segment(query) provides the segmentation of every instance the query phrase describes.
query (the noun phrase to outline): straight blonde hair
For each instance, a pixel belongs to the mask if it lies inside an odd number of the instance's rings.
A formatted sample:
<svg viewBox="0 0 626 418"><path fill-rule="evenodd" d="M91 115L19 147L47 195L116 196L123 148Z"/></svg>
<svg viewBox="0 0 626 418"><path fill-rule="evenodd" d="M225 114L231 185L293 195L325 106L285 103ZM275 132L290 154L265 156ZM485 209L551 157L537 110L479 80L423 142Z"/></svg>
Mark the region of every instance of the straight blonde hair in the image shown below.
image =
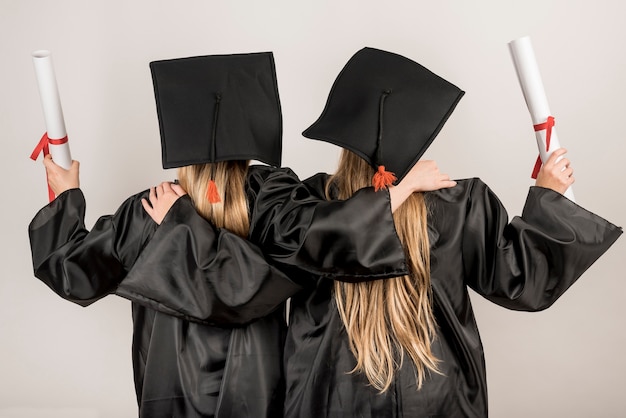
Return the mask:
<svg viewBox="0 0 626 418"><path fill-rule="evenodd" d="M222 162L192 165L181 167L178 170L179 181L182 188L188 193L201 216L213 223L216 227L225 228L244 238L248 238L249 228L249 219L247 199L245 191L245 184L249 161L224 161ZM210 203L207 197L207 189L211 179L215 182L221 201L216 203Z"/></svg>
<svg viewBox="0 0 626 418"><path fill-rule="evenodd" d="M405 354L409 356L415 368L418 391L420 389L429 371L439 373L438 360L431 351L431 346L436 334L436 324L432 310L432 293L430 279L430 253L427 229L427 207L422 193L413 193L394 213L393 217L398 235L404 247L410 274L402 277L355 283L335 282L335 301L349 339L351 350L355 356L357 364L351 373L358 372L364 373L371 385L382 393L388 390L393 381L395 372L401 368ZM360 189L371 185L371 179L375 172L369 164L352 152L343 149L337 172L328 180L326 192L329 198L331 185L337 187L339 199L347 199Z"/></svg>

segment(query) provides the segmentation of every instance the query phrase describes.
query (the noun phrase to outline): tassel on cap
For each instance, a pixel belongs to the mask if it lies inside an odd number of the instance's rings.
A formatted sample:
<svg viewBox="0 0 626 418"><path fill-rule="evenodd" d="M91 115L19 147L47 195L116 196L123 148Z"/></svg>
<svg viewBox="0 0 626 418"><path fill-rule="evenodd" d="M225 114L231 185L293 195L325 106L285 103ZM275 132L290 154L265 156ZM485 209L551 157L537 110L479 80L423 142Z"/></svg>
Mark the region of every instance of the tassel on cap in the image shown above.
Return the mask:
<svg viewBox="0 0 626 418"><path fill-rule="evenodd" d="M384 107L385 99L392 93L391 89L387 89L381 93L379 100L379 117L378 134L377 138L375 164L380 164L382 157L383 120ZM397 178L393 172L386 171L384 165L378 165L378 168L372 179L372 184L376 192L380 190L387 189Z"/></svg>
<svg viewBox="0 0 626 418"><path fill-rule="evenodd" d="M220 107L221 97L221 93L217 93L215 96L215 105L213 117L214 118L212 134L211 148L211 152L210 156L212 161L214 161L216 153L216 137L218 118L219 111ZM217 187L214 180L215 174L215 166L213 162L211 165L211 179L208 184L207 187L206 197L211 204L219 203L221 201Z"/></svg>
<svg viewBox="0 0 626 418"><path fill-rule="evenodd" d="M215 183L214 180L210 180L208 184L207 189L206 196L209 202L212 204L221 202L221 199Z"/></svg>
<svg viewBox="0 0 626 418"><path fill-rule="evenodd" d="M397 179L394 173L385 170L385 168L382 164L381 166L379 166L377 171L374 175L372 179L372 184L376 192L382 189L383 190L388 188L388 186L392 185Z"/></svg>

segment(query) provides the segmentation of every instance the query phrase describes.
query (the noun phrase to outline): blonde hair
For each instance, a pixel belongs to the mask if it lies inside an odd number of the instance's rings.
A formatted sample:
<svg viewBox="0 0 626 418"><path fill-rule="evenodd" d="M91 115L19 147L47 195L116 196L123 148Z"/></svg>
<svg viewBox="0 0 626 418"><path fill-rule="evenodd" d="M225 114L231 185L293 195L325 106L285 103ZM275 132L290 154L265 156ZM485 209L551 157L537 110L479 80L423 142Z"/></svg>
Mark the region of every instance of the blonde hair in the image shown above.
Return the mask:
<svg viewBox="0 0 626 418"><path fill-rule="evenodd" d="M181 186L190 196L196 208L201 215L218 227L225 228L238 235L247 238L249 231L249 219L247 199L245 191L245 182L249 161L224 161L215 163L200 164L181 167L178 170L179 181ZM214 179L221 201L216 203L210 203L207 197L207 188L210 180Z"/></svg>
<svg viewBox="0 0 626 418"><path fill-rule="evenodd" d="M436 334L436 324L432 310L432 293L430 279L430 254L427 230L427 210L423 193L414 193L395 211L393 216L398 235L404 246L410 274L402 277L356 283L335 282L335 301L349 339L351 350L355 356L357 363L351 373L360 372L364 373L371 385L382 393L389 389L395 372L402 366L405 354L409 356L415 366L417 386L420 390L428 371L439 373L438 360L431 351L431 344ZM337 173L328 180L326 192L328 197L331 184L338 188L338 199L346 199L361 188L370 186L374 171L368 163L350 151L343 150Z"/></svg>

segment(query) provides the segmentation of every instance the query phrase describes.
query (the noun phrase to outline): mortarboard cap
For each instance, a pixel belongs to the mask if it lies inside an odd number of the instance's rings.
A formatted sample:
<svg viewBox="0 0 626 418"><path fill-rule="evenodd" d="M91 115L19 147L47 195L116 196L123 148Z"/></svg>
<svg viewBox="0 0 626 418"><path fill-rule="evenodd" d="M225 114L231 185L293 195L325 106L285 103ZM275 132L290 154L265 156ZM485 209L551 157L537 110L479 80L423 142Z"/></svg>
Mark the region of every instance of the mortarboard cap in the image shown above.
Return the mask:
<svg viewBox="0 0 626 418"><path fill-rule="evenodd" d="M304 137L329 142L347 149L362 157L377 170L394 173L400 181L424 153L441 129L463 95L462 90L415 62L400 55L372 48L364 48L356 53L347 63L335 81L322 114L317 121L303 132ZM386 183L391 184L394 178Z"/></svg>
<svg viewBox="0 0 626 418"><path fill-rule="evenodd" d="M201 56L155 61L150 63L154 87L161 138L163 168L173 168L194 164L211 163L229 160L258 160L274 166L281 166L282 120L273 55L269 52L259 53Z"/></svg>

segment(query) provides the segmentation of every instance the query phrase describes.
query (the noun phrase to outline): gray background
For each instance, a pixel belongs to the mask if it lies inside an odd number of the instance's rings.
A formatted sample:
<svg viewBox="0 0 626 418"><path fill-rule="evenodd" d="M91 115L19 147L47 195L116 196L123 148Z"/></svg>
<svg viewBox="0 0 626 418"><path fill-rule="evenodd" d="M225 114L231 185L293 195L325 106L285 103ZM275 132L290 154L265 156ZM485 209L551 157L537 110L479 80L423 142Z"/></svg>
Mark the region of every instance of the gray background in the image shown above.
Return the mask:
<svg viewBox="0 0 626 418"><path fill-rule="evenodd" d="M304 178L319 171L333 172L339 148L321 142L304 140L300 133L319 116L333 80L350 56L364 46L386 49L414 59L467 91L465 96L427 155L454 178L480 176L499 196L513 217L521 212L537 151L531 123L506 46L509 41L529 34L532 40L562 145L568 148L577 180L574 187L578 203L618 225L625 225L624 168L625 62L624 51L626 3L618 1L428 1L219 1L201 0L71 1L0 0L0 103L2 204L0 254L0 417L134 417L137 412L132 378L130 302L111 296L84 310L59 298L33 277L26 227L38 209L47 203L43 165L27 158L45 129L30 53L38 48L52 51L73 157L81 162L81 182L88 201L87 224L90 228L100 215L112 213L127 196L175 176L161 169L158 126L148 63L152 60L207 54L274 51L284 116L284 163ZM486 353L491 417L619 417L626 409L624 304L626 239L622 238L548 311L533 314L509 312L472 295Z"/></svg>

